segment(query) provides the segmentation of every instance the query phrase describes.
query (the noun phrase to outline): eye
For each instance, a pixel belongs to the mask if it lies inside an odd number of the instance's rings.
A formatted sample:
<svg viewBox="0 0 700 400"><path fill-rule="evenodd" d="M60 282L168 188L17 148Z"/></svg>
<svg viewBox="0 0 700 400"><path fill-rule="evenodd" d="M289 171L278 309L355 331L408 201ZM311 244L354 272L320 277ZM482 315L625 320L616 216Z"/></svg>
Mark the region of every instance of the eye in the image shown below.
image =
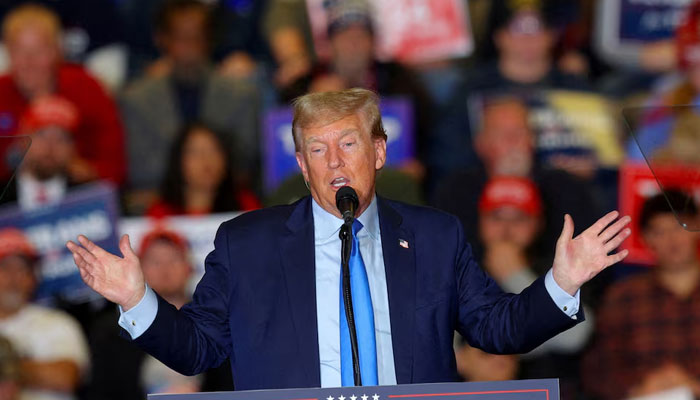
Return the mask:
<svg viewBox="0 0 700 400"><path fill-rule="evenodd" d="M344 142L342 145L342 147L347 148L349 148L353 146L357 142L353 141L347 141L349 142Z"/></svg>

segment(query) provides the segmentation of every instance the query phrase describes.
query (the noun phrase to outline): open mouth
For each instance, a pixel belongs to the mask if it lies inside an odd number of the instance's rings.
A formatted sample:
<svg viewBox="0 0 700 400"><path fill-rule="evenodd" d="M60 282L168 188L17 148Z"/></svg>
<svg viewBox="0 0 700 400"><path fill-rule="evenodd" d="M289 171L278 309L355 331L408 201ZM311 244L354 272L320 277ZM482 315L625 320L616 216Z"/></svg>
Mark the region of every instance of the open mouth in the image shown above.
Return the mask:
<svg viewBox="0 0 700 400"><path fill-rule="evenodd" d="M340 188L349 184L349 180L347 178L343 177L339 177L334 179L330 182L331 187L336 190Z"/></svg>

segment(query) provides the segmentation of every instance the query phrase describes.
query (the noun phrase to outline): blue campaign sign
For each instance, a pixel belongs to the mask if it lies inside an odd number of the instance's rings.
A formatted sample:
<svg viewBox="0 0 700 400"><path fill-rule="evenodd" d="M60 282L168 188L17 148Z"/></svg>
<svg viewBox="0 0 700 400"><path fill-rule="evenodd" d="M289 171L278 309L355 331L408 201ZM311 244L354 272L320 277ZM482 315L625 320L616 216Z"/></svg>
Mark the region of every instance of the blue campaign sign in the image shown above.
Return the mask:
<svg viewBox="0 0 700 400"><path fill-rule="evenodd" d="M148 395L148 400L390 400L395 399L400 400L418 399L433 400L559 400L559 384L557 379L543 379L541 380L531 380L488 382L447 383L381 386L310 389L268 390L233 392L202 393L182 395Z"/></svg>
<svg viewBox="0 0 700 400"><path fill-rule="evenodd" d="M263 122L263 155L264 187L267 192L271 192L288 177L299 172L295 156L295 151L292 133L292 124L293 114L291 108L280 108L267 113ZM382 121L388 137L387 144L387 166L395 166L414 157L415 153L414 110L410 100L396 97L382 99L381 104Z"/></svg>
<svg viewBox="0 0 700 400"><path fill-rule="evenodd" d="M686 8L690 4L689 0L676 1L658 0L649 0L645 1L633 0L621 0L619 37L624 40L649 41L672 38L676 28L684 16Z"/></svg>
<svg viewBox="0 0 700 400"><path fill-rule="evenodd" d="M68 240L75 240L79 234L83 234L111 253L120 254L118 249L117 222L117 199L116 190L110 185L101 183L82 186L69 191L63 202L57 205L27 212L14 205L0 209L0 227L13 227L21 229L42 256L40 284L36 294L37 300L49 302L51 298L59 297L70 302L81 302L95 298L97 295L83 283L73 259L65 244Z"/></svg>
<svg viewBox="0 0 700 400"><path fill-rule="evenodd" d="M597 2L594 31L594 44L603 59L611 64L635 69L639 69L639 55L644 44L658 40L673 38L676 29L682 21L692 0L606 0Z"/></svg>

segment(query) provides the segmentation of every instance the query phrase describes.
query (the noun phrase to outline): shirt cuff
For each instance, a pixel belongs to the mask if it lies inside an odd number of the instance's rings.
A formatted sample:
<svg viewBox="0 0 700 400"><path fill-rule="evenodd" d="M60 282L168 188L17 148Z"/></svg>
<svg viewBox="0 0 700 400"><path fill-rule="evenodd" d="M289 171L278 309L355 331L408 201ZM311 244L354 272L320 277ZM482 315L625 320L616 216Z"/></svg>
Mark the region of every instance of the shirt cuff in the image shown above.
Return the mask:
<svg viewBox="0 0 700 400"><path fill-rule="evenodd" d="M560 310L573 319L577 319L576 313L578 313L580 304L580 289L572 296L566 292L558 285L553 277L553 272L551 268L546 275L544 281L545 287L550 296Z"/></svg>
<svg viewBox="0 0 700 400"><path fill-rule="evenodd" d="M137 305L127 311L123 311L122 307L118 306L120 314L118 323L123 329L127 331L133 340L138 338L148 329L155 319L158 309L158 301L154 291L147 285L145 285L145 293L143 297Z"/></svg>

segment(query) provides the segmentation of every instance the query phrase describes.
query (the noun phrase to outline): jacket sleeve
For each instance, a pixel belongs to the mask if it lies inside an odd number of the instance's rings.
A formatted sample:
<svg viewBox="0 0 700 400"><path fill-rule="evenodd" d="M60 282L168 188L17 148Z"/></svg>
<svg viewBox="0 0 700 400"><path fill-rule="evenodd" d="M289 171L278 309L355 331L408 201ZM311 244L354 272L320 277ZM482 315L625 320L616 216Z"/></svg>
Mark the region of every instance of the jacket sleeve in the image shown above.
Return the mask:
<svg viewBox="0 0 700 400"><path fill-rule="evenodd" d="M544 276L538 279L519 294L506 294L498 286L496 282L485 273L475 260L470 246L464 237L461 225L457 222L458 250L455 262L455 270L457 286L458 315L457 328L459 332L473 346L494 354L524 353L530 351L552 337L584 320L583 306L574 318L570 318L557 307L544 285Z"/></svg>

